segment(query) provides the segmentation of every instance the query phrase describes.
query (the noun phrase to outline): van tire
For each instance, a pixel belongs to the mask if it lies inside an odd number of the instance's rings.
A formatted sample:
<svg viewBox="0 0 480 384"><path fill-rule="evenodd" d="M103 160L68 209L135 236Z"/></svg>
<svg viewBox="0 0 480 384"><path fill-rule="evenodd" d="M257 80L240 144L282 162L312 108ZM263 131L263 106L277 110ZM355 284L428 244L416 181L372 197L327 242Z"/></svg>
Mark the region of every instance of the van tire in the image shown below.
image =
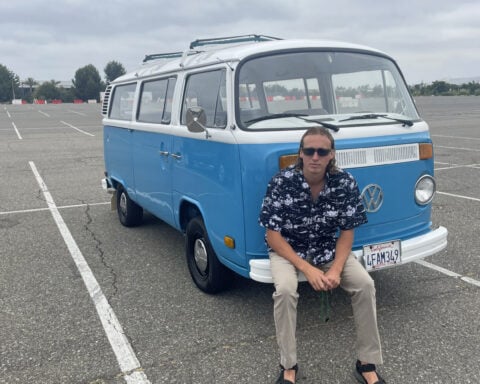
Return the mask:
<svg viewBox="0 0 480 384"><path fill-rule="evenodd" d="M199 289L207 293L214 294L222 291L226 289L230 280L231 274L230 270L220 263L210 243L205 225L201 217L194 217L188 224L186 230L186 255L188 268L193 280Z"/></svg>
<svg viewBox="0 0 480 384"><path fill-rule="evenodd" d="M116 202L118 216L121 224L127 227L131 227L140 225L142 221L143 217L143 209L133 201L129 197L127 193L122 186L119 185L116 192L117 201Z"/></svg>

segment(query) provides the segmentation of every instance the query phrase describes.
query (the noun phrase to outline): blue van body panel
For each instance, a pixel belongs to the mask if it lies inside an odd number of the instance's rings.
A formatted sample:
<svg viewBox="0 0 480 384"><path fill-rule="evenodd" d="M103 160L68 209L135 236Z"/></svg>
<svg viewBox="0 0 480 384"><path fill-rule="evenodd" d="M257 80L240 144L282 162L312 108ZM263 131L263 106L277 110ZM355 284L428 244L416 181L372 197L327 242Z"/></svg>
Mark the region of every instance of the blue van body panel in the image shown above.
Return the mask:
<svg viewBox="0 0 480 384"><path fill-rule="evenodd" d="M133 148L132 153L135 172L135 180L136 200L138 204L151 213L160 218L167 223L171 225L175 223L173 214L172 195L171 189L172 185L171 163L172 159L162 154L170 151L172 140L172 136L168 134L155 132L146 132L137 130L132 132L133 138Z"/></svg>
<svg viewBox="0 0 480 384"><path fill-rule="evenodd" d="M220 260L239 273L244 276L248 276L248 263L245 250L245 237L243 203L243 192L242 179L237 176L240 162L238 145L209 140L202 140L186 137L174 137L173 152L182 158L172 161L173 182L173 203L176 228L181 228L180 217L182 204L187 203L195 205L200 212L207 228L211 244ZM224 243L224 236L229 236L235 240L235 249L228 248Z"/></svg>
<svg viewBox="0 0 480 384"><path fill-rule="evenodd" d="M105 165L106 169L108 170L109 178L123 185L131 199L136 201L135 187L134 169L132 165L133 160L132 155L132 131L126 128L122 128L106 125L104 128L104 143Z"/></svg>

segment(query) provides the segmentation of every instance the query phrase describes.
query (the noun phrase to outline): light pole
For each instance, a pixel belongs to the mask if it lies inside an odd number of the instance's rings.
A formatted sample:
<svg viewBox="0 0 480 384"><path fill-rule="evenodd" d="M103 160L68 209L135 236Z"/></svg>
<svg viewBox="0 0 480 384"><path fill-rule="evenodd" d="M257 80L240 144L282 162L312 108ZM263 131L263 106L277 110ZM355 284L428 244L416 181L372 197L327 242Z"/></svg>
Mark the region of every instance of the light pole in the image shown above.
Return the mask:
<svg viewBox="0 0 480 384"><path fill-rule="evenodd" d="M12 101L13 103L13 99L14 101L16 97L15 98L14 82L13 76L11 80L12 84L12 91L13 97Z"/></svg>

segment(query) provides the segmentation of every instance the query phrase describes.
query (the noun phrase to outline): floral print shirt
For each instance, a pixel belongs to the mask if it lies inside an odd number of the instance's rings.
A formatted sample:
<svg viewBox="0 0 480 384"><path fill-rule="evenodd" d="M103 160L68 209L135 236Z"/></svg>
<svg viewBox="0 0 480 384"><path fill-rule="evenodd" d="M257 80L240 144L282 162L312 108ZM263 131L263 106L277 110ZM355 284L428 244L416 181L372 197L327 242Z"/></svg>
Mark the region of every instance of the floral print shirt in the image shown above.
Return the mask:
<svg viewBox="0 0 480 384"><path fill-rule="evenodd" d="M351 174L340 169L338 173L326 174L325 186L315 201L311 197L310 187L304 177L302 170L297 168L293 165L281 171L271 179L267 187L266 194L263 201L259 218L259 224L267 229L279 232L292 247L300 257L315 265L321 265L334 260L335 256L336 241L340 230L349 230L367 222L365 209L361 201L357 183Z"/></svg>

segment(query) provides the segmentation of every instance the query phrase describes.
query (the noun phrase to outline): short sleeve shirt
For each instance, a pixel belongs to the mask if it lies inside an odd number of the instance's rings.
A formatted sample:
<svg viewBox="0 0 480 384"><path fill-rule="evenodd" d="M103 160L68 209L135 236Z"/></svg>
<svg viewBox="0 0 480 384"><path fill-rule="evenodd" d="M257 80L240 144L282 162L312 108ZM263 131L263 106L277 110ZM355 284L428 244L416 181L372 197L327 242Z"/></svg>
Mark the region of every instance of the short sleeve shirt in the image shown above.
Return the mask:
<svg viewBox="0 0 480 384"><path fill-rule="evenodd" d="M335 173L327 173L325 186L315 201L311 198L311 191L302 171L291 165L274 176L268 184L266 194L263 201L259 218L259 224L267 229L279 232L292 247L300 257L315 265L321 265L334 260L338 230L349 230L367 222L365 209L361 201L357 183L351 174L342 170Z"/></svg>

